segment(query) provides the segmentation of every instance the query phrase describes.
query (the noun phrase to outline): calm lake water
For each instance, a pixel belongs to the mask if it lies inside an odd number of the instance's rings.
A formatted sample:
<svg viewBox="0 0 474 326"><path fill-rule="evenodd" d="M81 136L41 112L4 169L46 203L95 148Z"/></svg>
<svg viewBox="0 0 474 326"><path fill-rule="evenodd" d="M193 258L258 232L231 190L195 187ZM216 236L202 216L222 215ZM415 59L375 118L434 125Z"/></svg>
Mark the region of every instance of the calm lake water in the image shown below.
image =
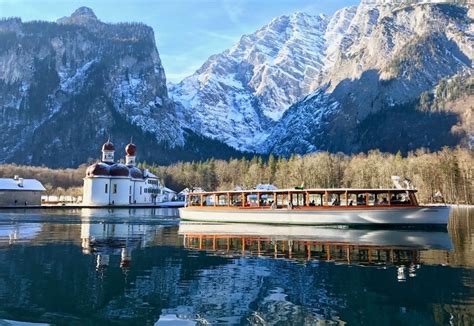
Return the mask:
<svg viewBox="0 0 474 326"><path fill-rule="evenodd" d="M458 208L453 210L448 230L394 230L297 227L274 227L266 225L203 225L178 222L177 210L136 210L4 211L0 213L0 326L14 321L49 324L86 325L122 324L133 325L254 324L258 325L331 324L359 324L430 325L437 324L474 325L474 209Z"/></svg>

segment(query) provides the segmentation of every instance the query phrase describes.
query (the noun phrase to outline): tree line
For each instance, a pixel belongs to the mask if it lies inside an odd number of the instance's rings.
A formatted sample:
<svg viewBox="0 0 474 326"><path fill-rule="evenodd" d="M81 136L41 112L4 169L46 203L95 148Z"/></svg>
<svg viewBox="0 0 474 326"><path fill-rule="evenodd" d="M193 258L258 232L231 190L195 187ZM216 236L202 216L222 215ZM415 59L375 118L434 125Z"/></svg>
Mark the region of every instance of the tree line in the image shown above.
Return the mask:
<svg viewBox="0 0 474 326"><path fill-rule="evenodd" d="M148 166L152 171L159 175L167 186L178 191L186 188L201 187L208 191L233 189L237 187L250 190L259 184L272 184L279 188L291 188L302 185L306 188L336 188L340 187L369 188L392 187L391 175L395 175L409 179L418 190L418 197L421 202L432 202L434 197L438 192L442 194L446 202L473 204L474 166L473 152L468 149L457 148L453 149L445 148L438 152L432 153L426 150L417 150L404 157L400 154L383 153L377 150L371 151L366 154L349 155L321 152L287 158L277 158L271 155L266 161L257 156L251 159L209 160L202 162L182 162L167 166Z"/></svg>
<svg viewBox="0 0 474 326"><path fill-rule="evenodd" d="M448 203L474 204L474 152L463 148L445 149L432 153L426 150L418 150L407 155L384 153L377 150L355 155L334 154L322 152L287 158L270 156L265 158L259 157L224 160L211 159L198 162L181 162L166 166L139 164L140 168L147 168L160 177L163 183L173 190L180 191L185 188L202 188L208 191L234 189L238 187L244 189L251 189L260 184L272 184L279 188L291 188L302 185L306 188L329 188L336 187L369 188L392 187L391 175L398 175L403 178L408 178L418 190L419 201L426 203L431 202L438 191ZM0 177L11 177L18 175L23 178L36 178L45 185L48 195L80 195L87 165L82 165L76 169L50 169L46 167L23 166L14 164L2 164L0 168Z"/></svg>

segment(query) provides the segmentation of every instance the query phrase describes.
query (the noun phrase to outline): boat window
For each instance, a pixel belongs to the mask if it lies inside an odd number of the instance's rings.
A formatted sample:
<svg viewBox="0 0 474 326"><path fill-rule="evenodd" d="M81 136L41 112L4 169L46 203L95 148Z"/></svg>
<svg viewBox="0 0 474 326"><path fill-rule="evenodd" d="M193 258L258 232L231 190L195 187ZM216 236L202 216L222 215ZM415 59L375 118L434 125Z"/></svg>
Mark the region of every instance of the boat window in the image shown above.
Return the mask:
<svg viewBox="0 0 474 326"><path fill-rule="evenodd" d="M389 197L388 193L381 193L377 195L377 203L375 204L382 206L389 205Z"/></svg>
<svg viewBox="0 0 474 326"><path fill-rule="evenodd" d="M409 196L405 193L397 193L391 195L391 201L390 199L391 205L410 205L410 201Z"/></svg>
<svg viewBox="0 0 474 326"><path fill-rule="evenodd" d="M322 194L309 194L309 206L322 206L323 204L323 199Z"/></svg>
<svg viewBox="0 0 474 326"><path fill-rule="evenodd" d="M358 201L357 194L352 194L348 193L347 195L347 199L346 204L348 206L356 206L358 205Z"/></svg>
<svg viewBox="0 0 474 326"><path fill-rule="evenodd" d="M231 194L231 206L242 206L242 199L240 194Z"/></svg>
<svg viewBox="0 0 474 326"><path fill-rule="evenodd" d="M305 198L306 194L304 193L292 193L290 194L291 198L291 202L293 207L301 206L305 206Z"/></svg>
<svg viewBox="0 0 474 326"><path fill-rule="evenodd" d="M246 205L253 206L251 207L258 206L257 201L257 194L251 194L247 195L247 200Z"/></svg>
<svg viewBox="0 0 474 326"><path fill-rule="evenodd" d="M198 195L191 195L189 201L190 201L190 205L193 206L200 206L200 196Z"/></svg>
<svg viewBox="0 0 474 326"><path fill-rule="evenodd" d="M368 195L368 201L367 205L372 206L376 205L377 201L377 195L372 193Z"/></svg>
<svg viewBox="0 0 474 326"><path fill-rule="evenodd" d="M216 195L217 200L216 205L219 206L228 206L228 201L227 194L219 194L221 195Z"/></svg>
<svg viewBox="0 0 474 326"><path fill-rule="evenodd" d="M329 193L328 196L328 206L341 206L341 194Z"/></svg>
<svg viewBox="0 0 474 326"><path fill-rule="evenodd" d="M277 207L280 208L287 207L288 205L288 194L277 194Z"/></svg>

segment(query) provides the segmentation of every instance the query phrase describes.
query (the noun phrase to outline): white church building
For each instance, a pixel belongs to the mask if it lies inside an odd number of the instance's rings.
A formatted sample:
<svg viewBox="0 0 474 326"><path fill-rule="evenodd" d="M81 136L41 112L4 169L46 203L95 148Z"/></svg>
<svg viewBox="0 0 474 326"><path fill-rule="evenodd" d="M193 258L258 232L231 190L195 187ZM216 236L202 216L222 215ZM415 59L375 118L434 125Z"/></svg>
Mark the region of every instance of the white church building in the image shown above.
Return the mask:
<svg viewBox="0 0 474 326"><path fill-rule="evenodd" d="M139 205L152 205L162 201L163 187L157 177L146 169L140 169L136 167L136 145L130 142L125 148L125 164L114 161L115 148L111 142L107 141L102 147L102 160L88 167L86 171L86 175L84 179L83 194L83 206L116 206Z"/></svg>

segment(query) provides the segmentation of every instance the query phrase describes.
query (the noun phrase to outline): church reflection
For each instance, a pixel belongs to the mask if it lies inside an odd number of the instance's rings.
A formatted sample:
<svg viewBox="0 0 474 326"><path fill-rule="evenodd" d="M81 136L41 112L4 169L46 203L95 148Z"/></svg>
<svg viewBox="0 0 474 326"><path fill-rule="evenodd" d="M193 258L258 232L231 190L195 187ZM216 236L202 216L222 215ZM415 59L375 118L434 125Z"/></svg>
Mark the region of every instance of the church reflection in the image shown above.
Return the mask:
<svg viewBox="0 0 474 326"><path fill-rule="evenodd" d="M164 226L132 222L124 222L124 220L110 223L106 223L100 220L89 218L95 215L87 210L81 219L81 245L83 253L96 255L96 269L100 271L108 267L111 261L110 256L120 256L120 267L124 270L130 269L132 262L132 250L147 247L155 240L157 230ZM119 212L121 216L131 214L127 210ZM116 211L109 213L117 215Z"/></svg>

